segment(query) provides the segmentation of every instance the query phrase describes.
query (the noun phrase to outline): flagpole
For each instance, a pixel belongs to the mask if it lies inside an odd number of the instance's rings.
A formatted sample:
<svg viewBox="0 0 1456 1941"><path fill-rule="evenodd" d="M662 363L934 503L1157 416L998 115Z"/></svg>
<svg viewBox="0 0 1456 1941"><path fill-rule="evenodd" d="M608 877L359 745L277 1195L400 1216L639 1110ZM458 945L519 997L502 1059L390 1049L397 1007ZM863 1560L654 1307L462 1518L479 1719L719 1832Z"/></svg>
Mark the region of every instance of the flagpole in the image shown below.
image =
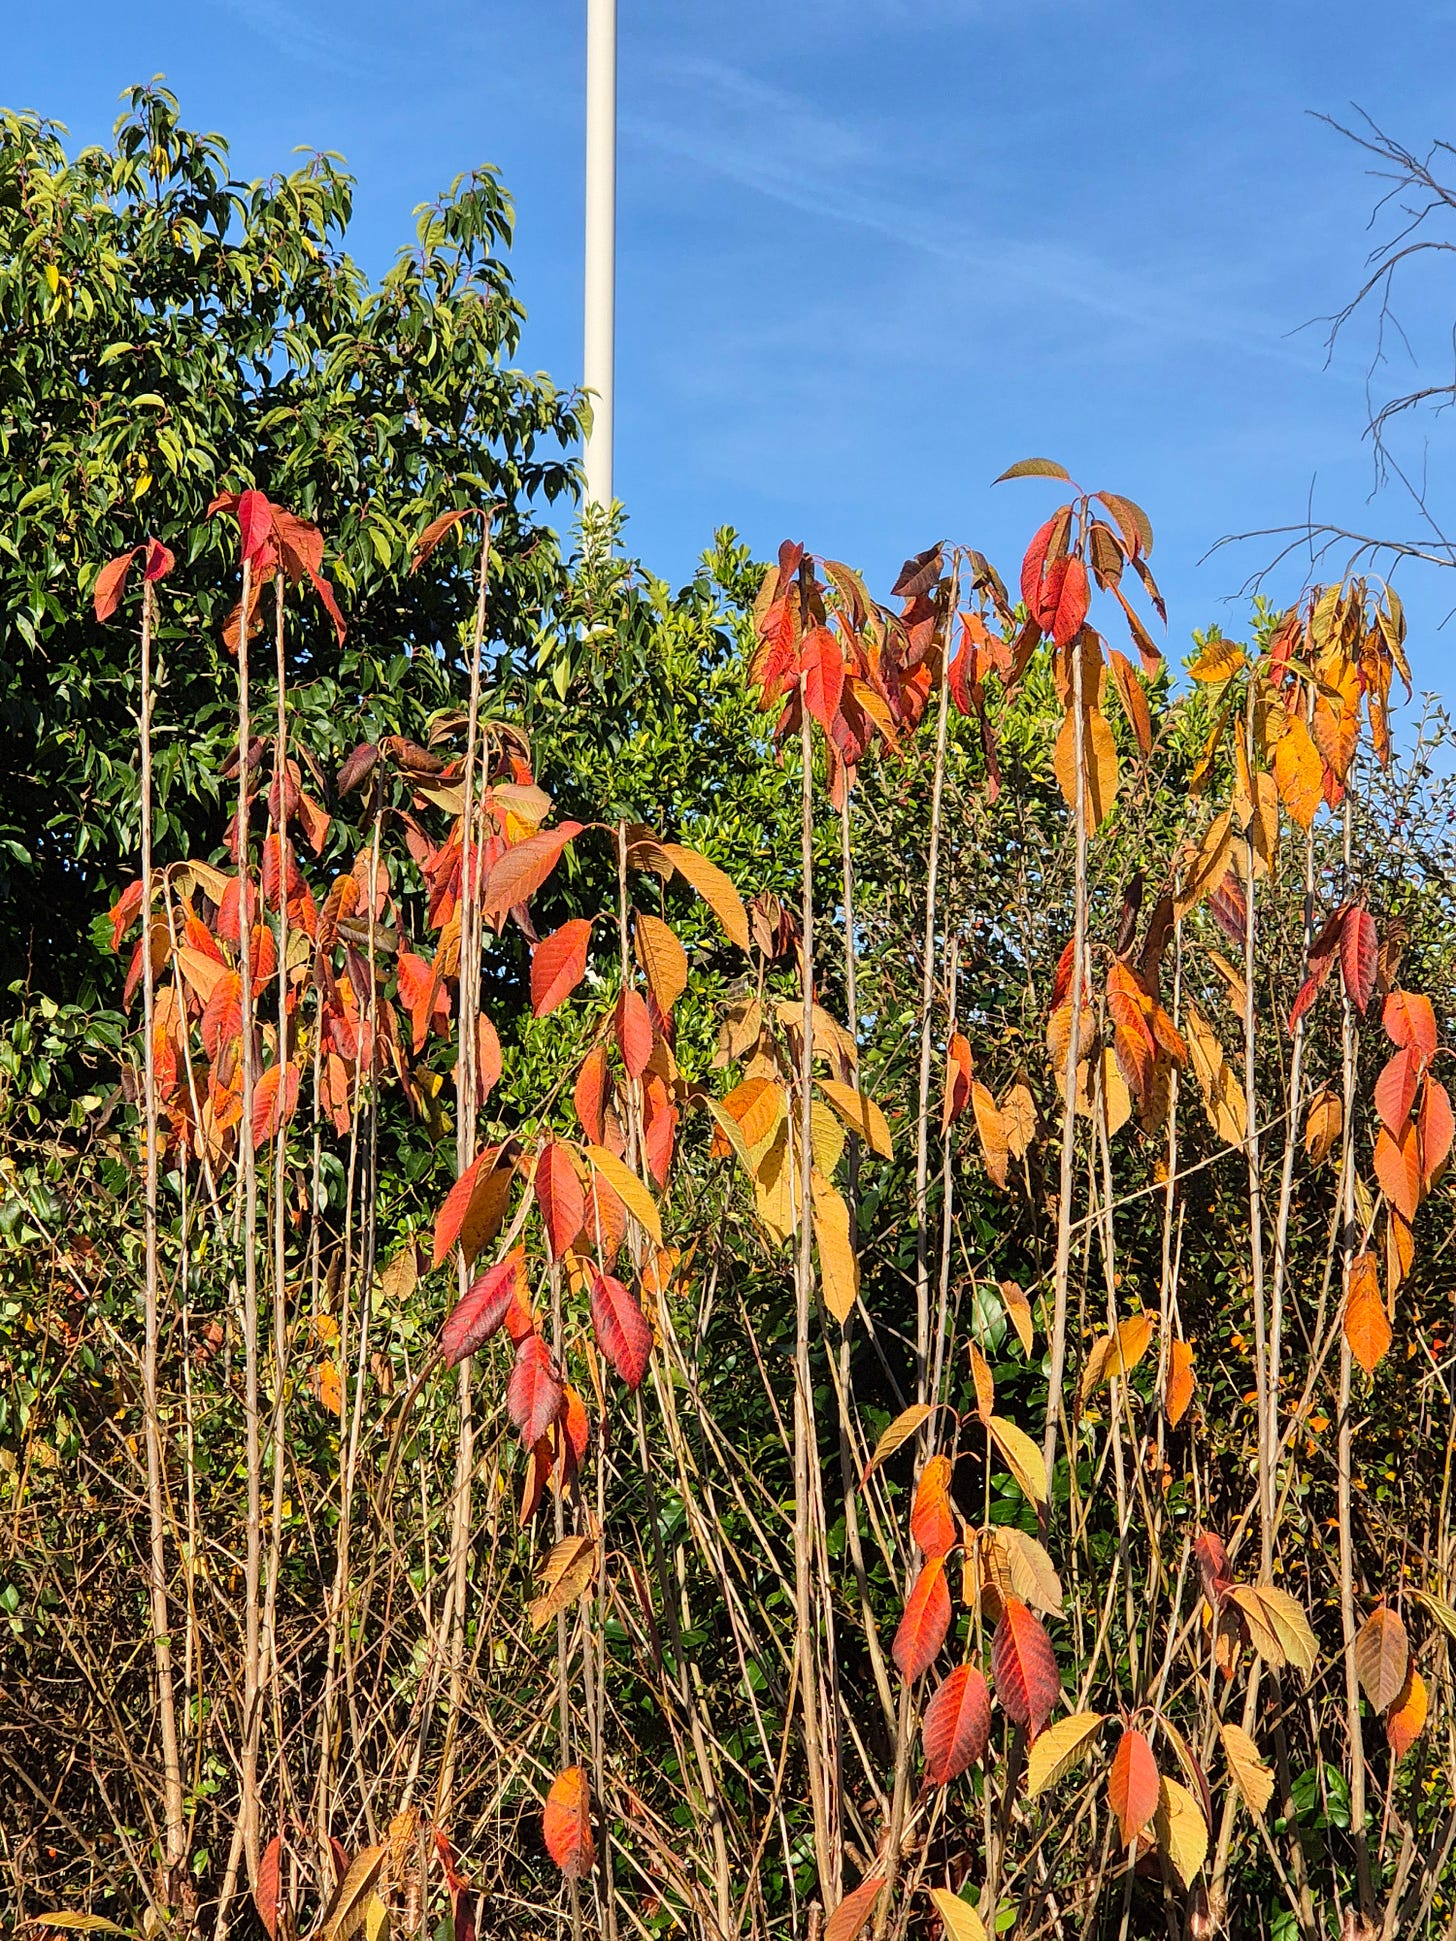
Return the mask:
<svg viewBox="0 0 1456 1941"><path fill-rule="evenodd" d="M616 164L616 0L587 0L586 158L583 382L592 395L593 425L585 440L583 458L586 504L609 508L613 500L613 401L614 379Z"/></svg>

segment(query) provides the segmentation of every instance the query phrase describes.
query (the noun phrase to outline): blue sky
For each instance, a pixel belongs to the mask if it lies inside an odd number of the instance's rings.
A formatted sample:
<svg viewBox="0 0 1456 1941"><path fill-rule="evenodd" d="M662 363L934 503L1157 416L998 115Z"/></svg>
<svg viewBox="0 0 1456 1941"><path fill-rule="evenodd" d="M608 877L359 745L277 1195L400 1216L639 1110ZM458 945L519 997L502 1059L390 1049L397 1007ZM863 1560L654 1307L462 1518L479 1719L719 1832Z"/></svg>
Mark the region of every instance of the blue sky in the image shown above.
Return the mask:
<svg viewBox="0 0 1456 1941"><path fill-rule="evenodd" d="M1209 619L1241 632L1240 584L1273 550L1266 541L1201 559L1223 533L1321 515L1366 529L1409 532L1416 522L1394 493L1370 506L1371 460L1361 441L1371 331L1359 328L1326 369L1323 331L1298 327L1335 309L1359 282L1375 194L1364 158L1306 111L1350 117L1352 100L1414 148L1455 133L1456 5L1292 0L1088 7L1055 0L621 0L617 483L633 549L670 578L684 578L715 525L732 522L763 554L786 535L863 566L883 590L904 555L944 536L981 546L1011 575L1052 488L989 483L1010 461L1035 452L1059 457L1081 481L1130 493L1151 513L1175 652ZM65 9L26 8L9 21L1 97L59 117L80 141L105 134L124 84L164 72L192 122L226 133L240 174L285 167L295 144L342 151L359 180L354 253L379 270L409 233L410 210L465 167L497 162L518 204L517 285L530 316L522 361L570 382L579 375L583 0L347 0L70 0ZM1456 574L1403 573L1418 683L1450 690L1456 662ZM1449 372L1451 301L1439 260L1405 312L1420 365L1394 361L1399 388ZM1433 423L1405 449L1437 481L1456 443L1456 421ZM1273 583L1287 597L1302 577L1294 565Z"/></svg>

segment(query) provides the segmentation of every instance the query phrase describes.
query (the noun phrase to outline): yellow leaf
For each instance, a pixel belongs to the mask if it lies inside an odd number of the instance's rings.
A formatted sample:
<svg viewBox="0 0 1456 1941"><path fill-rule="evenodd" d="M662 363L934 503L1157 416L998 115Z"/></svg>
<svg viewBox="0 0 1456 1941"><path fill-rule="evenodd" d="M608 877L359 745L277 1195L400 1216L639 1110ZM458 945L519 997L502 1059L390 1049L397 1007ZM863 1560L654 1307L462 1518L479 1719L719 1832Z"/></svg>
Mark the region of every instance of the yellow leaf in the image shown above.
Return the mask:
<svg viewBox="0 0 1456 1941"><path fill-rule="evenodd" d="M1014 1478L1023 1492L1035 1503L1045 1503L1048 1499L1048 1483L1042 1452L1025 1432L1005 1418L993 1416L987 1426L996 1445L1000 1450Z"/></svg>
<svg viewBox="0 0 1456 1941"><path fill-rule="evenodd" d="M887 1159L893 1157L893 1145L887 1121L880 1107L869 1097L852 1086L835 1080L819 1079L819 1086L824 1096L850 1130L863 1139L874 1152Z"/></svg>
<svg viewBox="0 0 1456 1941"><path fill-rule="evenodd" d="M1186 917L1224 878L1232 853L1232 816L1227 809L1212 821L1191 861L1182 871L1181 887L1175 899L1175 913L1180 918Z"/></svg>
<svg viewBox="0 0 1456 1941"><path fill-rule="evenodd" d="M1064 1596L1060 1579L1045 1548L1038 1540L1014 1525L1006 1525L1000 1531L1007 1559L1013 1594L1029 1605L1049 1614L1060 1613Z"/></svg>
<svg viewBox="0 0 1456 1941"><path fill-rule="evenodd" d="M1220 1722L1219 1727L1226 1764L1237 1789L1256 1818L1262 1818L1274 1791L1274 1773L1264 1762L1253 1739L1240 1726Z"/></svg>
<svg viewBox="0 0 1456 1941"><path fill-rule="evenodd" d="M1162 1776L1160 1783L1160 1795L1154 1825L1159 1847L1167 1857L1186 1889L1204 1864L1208 1847L1208 1829L1200 1806L1194 1797L1180 1782Z"/></svg>
<svg viewBox="0 0 1456 1941"><path fill-rule="evenodd" d="M1186 1007L1184 1023L1192 1066L1203 1096L1207 1116L1217 1136L1227 1145L1243 1146L1246 1125L1246 1104L1244 1090L1225 1056L1219 1039L1197 1008L1191 1004Z"/></svg>
<svg viewBox="0 0 1456 1941"><path fill-rule="evenodd" d="M730 940L747 953L750 948L750 933L746 911L741 898L728 876L716 865L696 851L683 845L668 843L661 846L663 856L711 908Z"/></svg>
<svg viewBox="0 0 1456 1941"><path fill-rule="evenodd" d="M999 1283L999 1291L1008 1316L1021 1342L1024 1352L1030 1357L1033 1345L1033 1323L1029 1301L1018 1283L1009 1280Z"/></svg>
<svg viewBox="0 0 1456 1941"><path fill-rule="evenodd" d="M947 1941L987 1941L987 1931L977 1911L958 1895L945 1888L936 1887L928 1890L930 1898L943 1924Z"/></svg>
<svg viewBox="0 0 1456 1941"><path fill-rule="evenodd" d="M1111 728L1104 716L1094 707L1084 712L1083 752L1085 805L1088 829L1099 829L1116 800L1119 777L1115 743ZM1076 808L1076 757L1077 739L1073 719L1074 709L1068 708L1053 751L1054 772L1068 807Z"/></svg>
<svg viewBox="0 0 1456 1941"><path fill-rule="evenodd" d="M1026 1783L1028 1797L1034 1797L1058 1781L1087 1753L1103 1723L1103 1715L1092 1712L1079 1712L1058 1721L1039 1734L1027 1754Z"/></svg>
<svg viewBox="0 0 1456 1941"><path fill-rule="evenodd" d="M682 944L668 924L656 916L639 913L635 917L634 942L636 956L660 1009L668 1016L686 988L688 979L688 960Z"/></svg>
<svg viewBox="0 0 1456 1941"><path fill-rule="evenodd" d="M587 1148L587 1153L593 1167L617 1194L628 1211L659 1248L664 1244L658 1208L643 1182L622 1160L603 1148L594 1145Z"/></svg>
<svg viewBox="0 0 1456 1941"><path fill-rule="evenodd" d="M1306 1673L1313 1671L1318 1654L1318 1644L1302 1604L1290 1592L1275 1586L1265 1584L1254 1587L1264 1609L1266 1617L1276 1634L1287 1661Z"/></svg>
<svg viewBox="0 0 1456 1941"><path fill-rule="evenodd" d="M811 1140L815 1166L826 1178L832 1175L844 1150L845 1132L842 1123L824 1101L816 1098L811 1101Z"/></svg>
<svg viewBox="0 0 1456 1941"><path fill-rule="evenodd" d="M879 1439L861 1480L867 1481L871 1473L908 1441L934 1412L933 1404L917 1403L908 1407L889 1424Z"/></svg>
<svg viewBox="0 0 1456 1941"><path fill-rule="evenodd" d="M597 1556L595 1543L590 1536L579 1534L564 1538L554 1546L542 1571L540 1593L528 1607L532 1632L540 1630L574 1602L588 1587L596 1574Z"/></svg>
<svg viewBox="0 0 1456 1941"><path fill-rule="evenodd" d="M1037 1113L1034 1097L1024 1074L1020 1072L1001 1100L999 1110L1006 1133L1008 1151L1013 1159L1020 1160L1029 1149L1036 1135Z"/></svg>
<svg viewBox="0 0 1456 1941"><path fill-rule="evenodd" d="M1204 684L1217 684L1228 680L1247 664L1247 656L1244 647L1238 642L1218 638L1207 642L1188 670L1192 678Z"/></svg>
<svg viewBox="0 0 1456 1941"><path fill-rule="evenodd" d="M811 1179L813 1225L819 1252L821 1283L826 1305L841 1325L847 1320L858 1300L859 1278L858 1261L851 1241L849 1207L836 1189L815 1170Z"/></svg>

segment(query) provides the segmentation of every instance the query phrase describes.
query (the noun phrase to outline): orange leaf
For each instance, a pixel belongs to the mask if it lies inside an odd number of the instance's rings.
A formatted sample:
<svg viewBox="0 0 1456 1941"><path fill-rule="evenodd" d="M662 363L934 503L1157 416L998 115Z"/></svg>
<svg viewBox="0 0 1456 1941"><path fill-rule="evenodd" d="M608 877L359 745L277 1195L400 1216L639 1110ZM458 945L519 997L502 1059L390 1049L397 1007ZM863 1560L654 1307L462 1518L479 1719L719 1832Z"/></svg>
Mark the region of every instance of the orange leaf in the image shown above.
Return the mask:
<svg viewBox="0 0 1456 1941"><path fill-rule="evenodd" d="M457 1179L437 1215L434 1231L432 1265L438 1268L460 1239L477 1187L483 1187L485 1179L495 1168L500 1154L500 1148L489 1148L477 1157Z"/></svg>
<svg viewBox="0 0 1456 1941"><path fill-rule="evenodd" d="M1003 1613L995 1631L992 1649L992 1667L997 1695L1008 1715L1034 1738L1047 1721L1061 1694L1060 1677L1048 1633L1028 1607L1014 1596L1003 1599Z"/></svg>
<svg viewBox="0 0 1456 1941"><path fill-rule="evenodd" d="M1386 1715L1385 1730L1392 1757L1396 1762L1404 1757L1419 1736L1425 1725L1428 1707L1427 1691L1420 1673L1411 1665L1408 1669L1404 1686Z"/></svg>
<svg viewBox="0 0 1456 1941"><path fill-rule="evenodd" d="M259 1862L256 1882L253 1891L253 1899L261 1922L271 1941L275 1941L277 1932L280 1877L281 1837L276 1834L268 1844Z"/></svg>
<svg viewBox="0 0 1456 1941"><path fill-rule="evenodd" d="M978 1668L961 1664L942 1682L927 1704L922 1723L925 1780L928 1785L945 1785L983 1757L990 1731L990 1700L987 1682Z"/></svg>
<svg viewBox="0 0 1456 1941"><path fill-rule="evenodd" d="M646 1002L637 990L628 986L620 993L616 1014L616 1033L618 1045L629 1076L635 1079L640 1078L652 1057L653 1029Z"/></svg>
<svg viewBox="0 0 1456 1941"><path fill-rule="evenodd" d="M943 1643L951 1619L951 1602L945 1579L944 1559L937 1556L924 1565L911 1588L892 1648L892 1657L906 1681L916 1680L929 1668Z"/></svg>
<svg viewBox="0 0 1456 1941"><path fill-rule="evenodd" d="M971 1047L963 1033L955 1032L947 1045L946 1076L942 1116L942 1135L962 1116L969 1101L973 1066Z"/></svg>
<svg viewBox="0 0 1456 1941"><path fill-rule="evenodd" d="M1175 1339L1171 1344L1169 1362L1164 1393L1164 1412L1170 1427L1177 1427L1191 1402L1195 1390L1194 1352L1190 1343Z"/></svg>
<svg viewBox="0 0 1456 1941"><path fill-rule="evenodd" d="M1294 821L1307 831L1311 826L1322 796L1324 763L1302 718L1296 715L1289 718L1285 729L1274 749L1273 766L1276 785L1283 803Z"/></svg>
<svg viewBox="0 0 1456 1941"><path fill-rule="evenodd" d="M127 574L139 548L134 549L108 561L99 570L93 587L93 607L96 620L103 623L109 620L118 608Z"/></svg>
<svg viewBox="0 0 1456 1941"><path fill-rule="evenodd" d="M1114 649L1108 654L1114 684L1125 715L1142 755L1149 756L1152 746L1152 728L1146 695L1130 662L1121 652Z"/></svg>
<svg viewBox="0 0 1456 1941"><path fill-rule="evenodd" d="M1393 1334L1380 1293L1376 1255L1365 1249L1350 1262L1343 1322L1344 1333L1352 1354L1368 1376L1372 1374L1390 1345Z"/></svg>
<svg viewBox="0 0 1456 1941"><path fill-rule="evenodd" d="M291 1119L297 1104L299 1085L298 1068L290 1063L286 1067L272 1066L262 1074L255 1089L253 1103L252 1140L255 1149L274 1138L280 1127Z"/></svg>
<svg viewBox="0 0 1456 1941"><path fill-rule="evenodd" d="M1108 1800L1119 1822L1123 1846L1128 1846L1151 1820L1159 1804L1160 1776L1155 1759L1146 1739L1135 1730L1127 1729L1122 1734L1108 1777Z"/></svg>
<svg viewBox="0 0 1456 1941"><path fill-rule="evenodd" d="M1376 1139L1373 1160L1376 1177L1385 1196L1407 1222L1413 1221L1421 1200L1423 1187L1419 1137L1415 1126L1408 1125L1398 1141L1382 1128Z"/></svg>
<svg viewBox="0 0 1456 1941"><path fill-rule="evenodd" d="M543 1814L543 1834L548 1853L567 1880L581 1880L591 1873L594 1862L594 1849L589 1788L585 1768L573 1765L560 1773L549 1790Z"/></svg>
<svg viewBox="0 0 1456 1941"><path fill-rule="evenodd" d="M634 937L636 954L657 1004L665 1016L669 1016L686 988L688 979L688 959L681 943L669 925L655 915L638 913L635 918Z"/></svg>
<svg viewBox="0 0 1456 1941"><path fill-rule="evenodd" d="M592 928L590 920L578 918L570 920L534 946L531 954L530 975L532 1009L537 1018L547 1015L561 1004L580 981L585 972L587 951Z"/></svg>
<svg viewBox="0 0 1456 1941"><path fill-rule="evenodd" d="M1417 1123L1423 1193L1429 1191L1444 1168L1450 1153L1453 1139L1453 1118L1449 1095L1441 1084L1428 1074L1425 1080L1422 1102Z"/></svg>
<svg viewBox="0 0 1456 1941"><path fill-rule="evenodd" d="M943 1455L934 1455L927 1461L918 1483L910 1520L910 1535L927 1558L943 1558L954 1548L958 1534L957 1521L952 1511L949 1490L952 1468L949 1458Z"/></svg>
<svg viewBox="0 0 1456 1941"><path fill-rule="evenodd" d="M573 1093L573 1103L580 1123L590 1142L596 1145L605 1145L605 1127L604 1104L607 1085L607 1054L605 1046L597 1045L588 1053L579 1070Z"/></svg>
<svg viewBox="0 0 1456 1941"><path fill-rule="evenodd" d="M560 1260L582 1229L585 1216L585 1201L582 1187L567 1147L563 1142L551 1138L542 1148L536 1164L533 1185L552 1257Z"/></svg>
<svg viewBox="0 0 1456 1941"><path fill-rule="evenodd" d="M1373 1098L1377 1113L1390 1134L1398 1139L1406 1128L1419 1082L1420 1058L1413 1048L1407 1047L1396 1051L1381 1070L1374 1087Z"/></svg>
<svg viewBox="0 0 1456 1941"><path fill-rule="evenodd" d="M829 1917L822 1931L822 1941L855 1941L866 1922L884 1885L883 1876L875 1875L864 1881L851 1893L843 1898Z"/></svg>
<svg viewBox="0 0 1456 1941"><path fill-rule="evenodd" d="M1436 1023L1430 1000L1424 996L1399 990L1390 993L1385 1002L1382 1021L1388 1036L1398 1048L1414 1048L1424 1063L1434 1057L1437 1045Z"/></svg>
<svg viewBox="0 0 1456 1941"><path fill-rule="evenodd" d="M549 877L567 844L581 831L582 825L574 821L566 821L547 831L539 831L507 850L490 870L482 889L481 914L487 920L499 920L517 905L528 901Z"/></svg>

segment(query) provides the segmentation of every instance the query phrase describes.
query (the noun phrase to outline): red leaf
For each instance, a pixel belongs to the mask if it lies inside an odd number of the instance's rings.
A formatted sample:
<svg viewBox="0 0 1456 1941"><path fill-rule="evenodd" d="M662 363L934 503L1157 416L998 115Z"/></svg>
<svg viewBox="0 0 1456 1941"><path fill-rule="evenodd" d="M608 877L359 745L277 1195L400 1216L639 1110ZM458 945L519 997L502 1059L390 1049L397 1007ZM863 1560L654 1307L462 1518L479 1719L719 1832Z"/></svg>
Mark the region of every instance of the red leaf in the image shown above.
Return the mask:
<svg viewBox="0 0 1456 1941"><path fill-rule="evenodd" d="M1052 1645L1044 1627L1025 1604L1013 1597L1003 1598L1003 1614L993 1637L992 1666L997 1696L1008 1715L1034 1738L1046 1723L1060 1696L1060 1678Z"/></svg>
<svg viewBox="0 0 1456 1941"><path fill-rule="evenodd" d="M567 1880L581 1880L591 1872L594 1862L594 1850L589 1789L585 1768L574 1766L563 1771L550 1787L543 1814L543 1834L548 1853Z"/></svg>
<svg viewBox="0 0 1456 1941"><path fill-rule="evenodd" d="M278 1921L278 1904L280 1880L281 1836L275 1835L270 1841L260 1859L253 1894L254 1904L260 1919L271 1941L276 1937Z"/></svg>
<svg viewBox="0 0 1456 1941"><path fill-rule="evenodd" d="M957 1523L951 1508L949 1493L952 1465L945 1455L934 1455L927 1462L919 1479L910 1520L911 1536L927 1558L943 1558L954 1548L958 1535Z"/></svg>
<svg viewBox="0 0 1456 1941"><path fill-rule="evenodd" d="M594 1330L603 1353L626 1386L634 1391L641 1385L653 1344L652 1329L634 1293L612 1276L599 1273L594 1276L591 1294L591 1309Z"/></svg>
<svg viewBox="0 0 1456 1941"><path fill-rule="evenodd" d="M1345 992L1360 1013L1364 1014L1374 990L1378 964L1379 944L1374 920L1362 907L1353 906L1345 913L1340 940L1341 969Z"/></svg>
<svg viewBox="0 0 1456 1941"><path fill-rule="evenodd" d="M1021 590L1024 602L1033 618L1037 619L1046 557L1054 542L1059 548L1064 545L1069 527L1070 507L1063 506L1035 533L1024 557L1021 573Z"/></svg>
<svg viewBox="0 0 1456 1941"><path fill-rule="evenodd" d="M982 1758L988 1742L990 1727L990 1698L986 1680L978 1668L964 1664L952 1672L937 1689L926 1706L922 1724L925 1780L928 1785L945 1785Z"/></svg>
<svg viewBox="0 0 1456 1941"><path fill-rule="evenodd" d="M124 554L112 559L102 566L97 575L93 591L93 606L96 620L103 623L109 620L119 605L127 574L139 548L134 548Z"/></svg>
<svg viewBox="0 0 1456 1941"><path fill-rule="evenodd" d="M1397 1139L1405 1128L1412 1108L1419 1080L1420 1060L1413 1048L1408 1047L1394 1053L1377 1077L1373 1094L1376 1110L1385 1127Z"/></svg>
<svg viewBox="0 0 1456 1941"><path fill-rule="evenodd" d="M534 1177L534 1189L552 1257L557 1260L566 1252L582 1228L585 1215L585 1202L582 1187L566 1144L551 1138L542 1149L537 1161Z"/></svg>
<svg viewBox="0 0 1456 1941"><path fill-rule="evenodd" d="M137 879L127 886L109 912L111 927L111 946L113 953L118 952L123 937L139 914L142 906L143 888L141 880Z"/></svg>
<svg viewBox="0 0 1456 1941"><path fill-rule="evenodd" d="M1430 1000L1423 996L1403 991L1393 991L1386 999L1383 1014L1384 1029L1396 1047L1414 1049L1424 1064L1435 1055L1437 1044L1435 1020Z"/></svg>
<svg viewBox="0 0 1456 1941"><path fill-rule="evenodd" d="M549 830L537 832L509 848L489 872L482 891L482 916L489 920L501 920L515 905L527 902L549 877L566 845L581 831L582 825L574 821L566 821Z"/></svg>
<svg viewBox="0 0 1456 1941"><path fill-rule="evenodd" d="M823 1928L822 1941L855 1941L869 1917L884 1886L884 1876L875 1875L859 1883L858 1887L839 1902Z"/></svg>
<svg viewBox="0 0 1456 1941"><path fill-rule="evenodd" d="M241 493L235 508L240 531L242 559L246 562L253 562L270 540L273 518L273 510L265 495L257 489L250 489Z"/></svg>
<svg viewBox="0 0 1456 1941"><path fill-rule="evenodd" d="M1449 1096L1442 1085L1428 1074L1417 1125L1423 1189L1428 1193L1443 1169L1451 1151L1453 1136L1453 1115Z"/></svg>
<svg viewBox="0 0 1456 1941"><path fill-rule="evenodd" d="M588 919L571 919L536 945L532 952L530 973L532 1008L537 1017L547 1015L561 1004L580 981L585 972L587 951L592 925Z"/></svg>
<svg viewBox="0 0 1456 1941"><path fill-rule="evenodd" d="M628 986L620 993L616 1019L617 1041L628 1073L634 1079L640 1078L651 1058L653 1042L651 1018L644 1000L634 988Z"/></svg>
<svg viewBox="0 0 1456 1941"><path fill-rule="evenodd" d="M820 625L813 629L803 641L800 652L800 669L803 680L805 703L812 718L829 734L841 701L844 676L843 658L839 642L832 630Z"/></svg>
<svg viewBox="0 0 1456 1941"><path fill-rule="evenodd" d="M441 1346L446 1366L453 1367L489 1340L500 1327L513 1301L525 1286L525 1256L523 1247L516 1247L501 1261L475 1280L458 1302L446 1322L441 1337Z"/></svg>
<svg viewBox="0 0 1456 1941"><path fill-rule="evenodd" d="M530 1448L543 1439L563 1412L564 1392L552 1369L550 1353L545 1342L538 1333L533 1332L520 1341L507 1390L507 1410L524 1443Z"/></svg>
<svg viewBox="0 0 1456 1941"><path fill-rule="evenodd" d="M467 508L449 511L439 516L428 524L415 543L408 570L413 575L436 548L447 532L474 514L474 509Z"/></svg>
<svg viewBox="0 0 1456 1941"><path fill-rule="evenodd" d="M604 1101L607 1082L607 1055L605 1046L597 1045L588 1053L579 1070L573 1093L574 1106L580 1123L590 1142L597 1145L605 1145L605 1126Z"/></svg>
<svg viewBox="0 0 1456 1941"><path fill-rule="evenodd" d="M1343 905L1328 918L1310 947L1305 981L1298 994L1290 1016L1289 1026L1291 1033L1314 1002L1330 973L1343 936L1347 907Z"/></svg>
<svg viewBox="0 0 1456 1941"><path fill-rule="evenodd" d="M1057 646L1068 647L1081 630L1089 609L1090 593L1085 566L1074 554L1054 562L1042 584L1039 603L1035 615L1043 630L1051 633Z"/></svg>
<svg viewBox="0 0 1456 1941"><path fill-rule="evenodd" d="M145 548L144 579L148 582L156 583L173 570L176 561L171 550L155 538L147 540Z"/></svg>
<svg viewBox="0 0 1456 1941"><path fill-rule="evenodd" d="M951 1606L943 1558L933 1558L924 1565L911 1588L892 1648L892 1657L906 1681L916 1680L928 1669L941 1647L950 1623Z"/></svg>
<svg viewBox="0 0 1456 1941"><path fill-rule="evenodd" d="M1140 1733L1127 1728L1122 1735L1108 1776L1108 1799L1119 1822L1123 1845L1129 1846L1157 1811L1160 1789L1160 1776L1150 1745Z"/></svg>

